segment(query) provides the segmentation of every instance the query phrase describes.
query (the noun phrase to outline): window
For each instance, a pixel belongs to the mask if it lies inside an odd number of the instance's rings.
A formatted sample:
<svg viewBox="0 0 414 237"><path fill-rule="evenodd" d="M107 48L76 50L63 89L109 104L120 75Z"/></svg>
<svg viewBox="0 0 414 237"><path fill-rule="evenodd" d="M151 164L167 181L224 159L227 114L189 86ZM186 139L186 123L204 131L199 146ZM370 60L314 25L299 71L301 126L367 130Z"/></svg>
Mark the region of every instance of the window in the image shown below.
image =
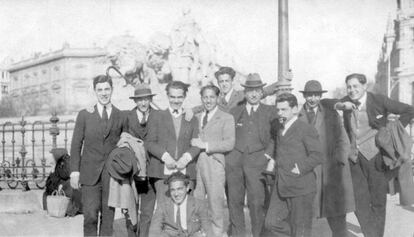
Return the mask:
<svg viewBox="0 0 414 237"><path fill-rule="evenodd" d="M2 85L1 87L1 91L3 95L9 94L8 93L8 89L7 91L8 87L6 85Z"/></svg>

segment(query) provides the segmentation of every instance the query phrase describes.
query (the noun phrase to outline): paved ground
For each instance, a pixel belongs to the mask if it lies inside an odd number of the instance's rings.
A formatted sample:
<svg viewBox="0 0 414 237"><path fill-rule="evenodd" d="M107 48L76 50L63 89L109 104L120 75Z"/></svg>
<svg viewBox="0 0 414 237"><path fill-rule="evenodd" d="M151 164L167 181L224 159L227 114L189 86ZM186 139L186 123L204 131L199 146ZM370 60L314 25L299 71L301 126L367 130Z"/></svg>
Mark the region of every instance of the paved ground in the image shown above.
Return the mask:
<svg viewBox="0 0 414 237"><path fill-rule="evenodd" d="M0 213L0 236L82 236L82 226L83 216L79 215L72 218L59 218L49 217L46 212L36 208L32 213L20 214ZM394 196L388 196L387 217L385 231L385 237L414 237L414 207L402 207L398 205L398 195ZM331 234L325 219L314 220L313 237L329 237ZM362 237L361 231L357 221L353 214L349 214L347 218L349 234L350 237ZM115 232L114 236L125 236L124 225L123 219L118 214L114 224ZM40 204L41 191L31 191L36 195ZM20 190L6 192L14 192L14 194L21 192ZM0 202L0 206L6 204ZM246 217L249 215L246 209ZM249 223L246 228L250 228ZM0 195L5 193L3 190ZM5 210L4 207L0 211Z"/></svg>

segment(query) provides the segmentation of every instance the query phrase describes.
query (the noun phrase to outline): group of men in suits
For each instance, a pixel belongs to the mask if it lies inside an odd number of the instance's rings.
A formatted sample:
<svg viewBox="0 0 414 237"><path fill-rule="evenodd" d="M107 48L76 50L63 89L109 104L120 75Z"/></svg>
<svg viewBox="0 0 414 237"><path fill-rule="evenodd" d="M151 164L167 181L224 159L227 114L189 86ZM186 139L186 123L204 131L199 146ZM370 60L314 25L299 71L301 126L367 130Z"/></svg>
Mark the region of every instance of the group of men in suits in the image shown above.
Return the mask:
<svg viewBox="0 0 414 237"><path fill-rule="evenodd" d="M75 188L81 188L84 211L84 232L85 236L100 235L111 235L114 210L107 206L109 175L104 163L111 151L115 147L122 131L127 132L143 141L147 152L147 177L135 177L135 182L140 198L140 214L137 236L196 236L201 233L210 236L223 236L226 230L223 211L227 197L230 224L227 232L229 236L245 236L247 231L244 216L245 196L249 210L253 236L312 236L312 220L314 216L327 218L333 236L347 236L346 223L346 214L355 211L365 236L383 236L385 222L386 184L380 151L372 142L378 129L385 126L388 113L400 114L400 120L404 126L414 117L414 107L367 92L365 75L353 74L346 78L348 96L340 100L321 98L324 91L318 81L309 81L302 92L306 102L300 110L296 97L291 94L283 94L278 96L273 107L262 103L265 85L257 73L249 74L243 86L244 92L233 89L234 69L222 66L215 74L218 86L210 85L204 86L200 92L202 106L193 108L192 114L182 108L189 86L179 81L172 81L165 87L170 106L165 110L155 110L151 105L153 94L148 85L138 85L132 97L137 106L124 114L111 104L112 80L106 76L95 77L93 84L98 102L94 108L80 111L76 120L71 149L71 185ZM98 233L99 211L101 215L100 229ZM343 109L343 120L337 111ZM270 186L268 180L274 180Z"/></svg>

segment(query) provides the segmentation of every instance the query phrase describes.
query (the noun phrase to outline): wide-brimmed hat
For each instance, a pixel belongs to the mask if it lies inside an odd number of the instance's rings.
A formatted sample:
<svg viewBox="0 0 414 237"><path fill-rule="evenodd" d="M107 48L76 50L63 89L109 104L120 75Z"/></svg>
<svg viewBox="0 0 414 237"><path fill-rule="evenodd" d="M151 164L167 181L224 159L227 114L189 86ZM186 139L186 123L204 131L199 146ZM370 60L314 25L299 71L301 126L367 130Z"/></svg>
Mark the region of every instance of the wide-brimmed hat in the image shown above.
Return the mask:
<svg viewBox="0 0 414 237"><path fill-rule="evenodd" d="M141 84L136 85L134 93L134 96L129 97L130 99L134 99L139 98L151 96L151 97L157 94L153 94L149 85L144 83L143 83Z"/></svg>
<svg viewBox="0 0 414 237"><path fill-rule="evenodd" d="M266 85L266 83L263 83L261 79L259 74L257 73L251 73L250 75L249 73L246 79L245 84L241 84L241 86L248 88L255 88L262 87Z"/></svg>
<svg viewBox="0 0 414 237"><path fill-rule="evenodd" d="M322 90L322 87L320 82L316 80L308 80L310 81L306 82L305 87L303 91L299 91L302 93L323 93L327 92L326 90Z"/></svg>
<svg viewBox="0 0 414 237"><path fill-rule="evenodd" d="M133 152L129 148L125 147L117 147L110 153L106 162L106 166L109 174L113 178L117 180L129 180L134 175L139 172L135 156Z"/></svg>

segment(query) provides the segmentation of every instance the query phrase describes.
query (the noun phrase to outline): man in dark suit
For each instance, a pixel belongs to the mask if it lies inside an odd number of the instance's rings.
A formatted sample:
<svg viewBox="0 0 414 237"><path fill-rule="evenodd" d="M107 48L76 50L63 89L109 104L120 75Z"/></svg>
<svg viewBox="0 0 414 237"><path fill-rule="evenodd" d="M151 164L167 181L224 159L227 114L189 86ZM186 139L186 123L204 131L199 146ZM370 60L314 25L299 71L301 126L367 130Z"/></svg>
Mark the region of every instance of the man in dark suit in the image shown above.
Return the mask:
<svg viewBox="0 0 414 237"><path fill-rule="evenodd" d="M165 181L168 186L169 198L163 201L158 203L153 217L151 223L149 235L151 237L198 237L209 236L210 228L210 221L208 217L208 211L207 207L203 201L195 198L187 193L190 191L189 183L190 183L189 177L179 172L175 172Z"/></svg>
<svg viewBox="0 0 414 237"><path fill-rule="evenodd" d="M133 136L146 142L148 131L148 121L151 120L154 115L155 111L151 106L152 98L155 94L153 94L148 84L138 84L135 89L134 96L128 97L136 102L136 107L127 113L127 131ZM137 232L139 237L147 237L153 211L153 207L155 202L155 183L156 179L145 177L134 176L137 191L140 196L140 217Z"/></svg>
<svg viewBox="0 0 414 237"><path fill-rule="evenodd" d="M191 145L191 139L198 137L198 122L195 116L189 122L185 118L182 106L187 94L188 86L180 81L172 81L166 86L166 90L169 102L169 108L161 111L157 111L148 123L149 128L146 141L145 146L150 155L148 171L148 177L157 179L155 182L156 198L158 203L165 198L167 187L164 183L164 179L174 172L179 171L189 175L193 181L196 177L195 169L196 159L200 151L200 149Z"/></svg>
<svg viewBox="0 0 414 237"><path fill-rule="evenodd" d="M81 110L77 116L71 144L71 157L70 161L71 169L71 185L75 190L81 187L84 221L84 236L95 236L98 234L102 236L108 236L112 235L113 229L112 227L114 215L114 209L108 207L109 175L105 163L109 154L116 146L124 127L124 120L120 110L111 104L111 97L113 89L111 78L104 75L99 75L93 79L93 86L98 102L93 109L87 109ZM97 231L99 211L101 214L100 228L99 233Z"/></svg>
<svg viewBox="0 0 414 237"><path fill-rule="evenodd" d="M367 80L365 75L356 73L347 76L345 80L347 88L347 96L335 105L336 109L344 109L344 125L351 143L351 170L355 199L356 208L355 213L361 226L364 236L369 237L382 237L384 232L386 204L387 182L384 171L384 163L380 151L375 142L375 136L380 128L386 126L388 115L393 114L398 115L401 123L404 127L414 118L414 107L390 99L382 95L367 92Z"/></svg>
<svg viewBox="0 0 414 237"><path fill-rule="evenodd" d="M265 157L264 152L270 141L270 123L276 116L275 109L271 106L259 103L263 96L263 86L265 85L258 74L248 74L245 84L241 84L245 89L245 94L246 102L235 107L230 112L234 118L236 126L236 141L234 149L227 155L225 168L228 203L230 219L230 227L229 234L232 236L245 236L245 222L243 209L246 191L252 226L252 230L253 236L260 236L262 229L264 220L265 210L264 211L266 186L263 173L269 159Z"/></svg>
<svg viewBox="0 0 414 237"><path fill-rule="evenodd" d="M332 232L332 237L348 237L346 225L346 213L355 211L355 206L353 188L348 158L350 147L349 141L340 116L328 103L326 99L322 99L322 94L326 92L318 81L314 80L310 80L305 85L304 91L301 91L306 101L299 113L298 119L303 121L315 127L318 132L319 138L321 142L325 161L322 165L316 167L315 170L317 185L317 189L314 208L316 216L320 218L326 217Z"/></svg>
<svg viewBox="0 0 414 237"><path fill-rule="evenodd" d="M272 127L273 141L275 145L273 156L275 160L276 174L276 181L273 188L269 208L266 214L264 235L269 236L311 236L312 222L313 203L316 190L316 179L313 171L315 167L323 163L324 159L321 146L316 129L312 126L302 121L297 118L298 106L296 97L290 93L285 93L278 96L276 102L276 108L278 112L279 119L272 121Z"/></svg>

